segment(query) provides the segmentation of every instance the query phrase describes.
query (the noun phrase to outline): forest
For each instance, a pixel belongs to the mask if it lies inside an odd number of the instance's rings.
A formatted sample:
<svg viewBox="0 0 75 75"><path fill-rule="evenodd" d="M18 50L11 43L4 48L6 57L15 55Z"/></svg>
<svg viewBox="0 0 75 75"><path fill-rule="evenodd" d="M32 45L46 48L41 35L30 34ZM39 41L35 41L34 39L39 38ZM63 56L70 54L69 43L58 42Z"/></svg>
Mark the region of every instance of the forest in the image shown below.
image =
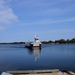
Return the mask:
<svg viewBox="0 0 75 75"><path fill-rule="evenodd" d="M52 40L46 41L41 41L43 45L44 44L64 44L75 43L75 38L70 39L72 40L69 39L65 40L66 39L61 39L53 41ZM13 42L9 43L5 42L4 43L0 43L1 44L21 44L30 43L28 42Z"/></svg>
<svg viewBox="0 0 75 75"><path fill-rule="evenodd" d="M57 44L64 44L69 43L67 44L71 43L75 43L75 38L70 39L72 40L66 39L68 40L62 39L61 39L53 41L52 40L46 41L42 41L42 43L47 44L54 44L52 43Z"/></svg>

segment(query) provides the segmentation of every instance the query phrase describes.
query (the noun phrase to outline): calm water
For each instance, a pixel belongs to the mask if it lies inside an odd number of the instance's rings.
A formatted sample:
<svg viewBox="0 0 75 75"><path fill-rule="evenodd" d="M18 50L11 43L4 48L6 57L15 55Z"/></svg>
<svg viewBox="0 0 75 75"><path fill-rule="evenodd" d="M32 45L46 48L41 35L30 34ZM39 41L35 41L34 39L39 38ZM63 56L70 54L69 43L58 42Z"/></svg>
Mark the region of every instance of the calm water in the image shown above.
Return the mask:
<svg viewBox="0 0 75 75"><path fill-rule="evenodd" d="M24 48L24 45L20 44L19 45L17 44L8 44L6 45L0 45L0 73L5 72L3 71L16 70L27 70L42 69L54 69L67 70L71 70L75 72L75 44L53 44L47 45L43 44L42 48L43 47L40 51L39 49L31 50Z"/></svg>

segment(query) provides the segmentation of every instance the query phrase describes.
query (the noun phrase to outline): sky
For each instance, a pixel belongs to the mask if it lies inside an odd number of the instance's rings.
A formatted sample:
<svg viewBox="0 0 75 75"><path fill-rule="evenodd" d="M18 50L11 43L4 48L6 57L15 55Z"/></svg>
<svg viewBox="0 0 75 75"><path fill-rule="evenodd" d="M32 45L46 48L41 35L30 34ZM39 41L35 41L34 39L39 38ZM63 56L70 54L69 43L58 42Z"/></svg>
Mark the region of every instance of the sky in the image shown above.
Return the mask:
<svg viewBox="0 0 75 75"><path fill-rule="evenodd" d="M34 35L36 34L40 39L42 41L56 40L63 39L70 39L75 38L75 0L0 0L0 42L11 42L32 41L34 40Z"/></svg>

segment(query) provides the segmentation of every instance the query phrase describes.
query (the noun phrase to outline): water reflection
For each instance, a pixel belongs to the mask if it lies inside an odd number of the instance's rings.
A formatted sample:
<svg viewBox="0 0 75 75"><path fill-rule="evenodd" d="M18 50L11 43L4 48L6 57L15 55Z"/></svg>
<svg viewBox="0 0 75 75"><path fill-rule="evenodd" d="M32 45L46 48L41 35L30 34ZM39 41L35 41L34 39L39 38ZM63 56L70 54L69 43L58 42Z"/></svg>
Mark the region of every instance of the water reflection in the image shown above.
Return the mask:
<svg viewBox="0 0 75 75"><path fill-rule="evenodd" d="M54 69L67 70L71 70L75 72L75 44L46 44L42 45L42 49L36 48L32 49L34 50L30 50L27 48L20 48L18 47L22 47L25 45L21 46L23 45L18 46L20 45L18 44L14 45L3 45L1 46L0 44L0 66L1 70L0 68L0 73L3 72L11 70L38 70L42 69L40 70L45 69ZM16 46L18 48L13 48ZM12 46L12 48L10 47L8 46Z"/></svg>
<svg viewBox="0 0 75 75"><path fill-rule="evenodd" d="M40 57L41 53L41 49L37 47L36 47L32 49L29 49L29 50L30 55L32 52L35 58L35 60L36 62L39 57Z"/></svg>

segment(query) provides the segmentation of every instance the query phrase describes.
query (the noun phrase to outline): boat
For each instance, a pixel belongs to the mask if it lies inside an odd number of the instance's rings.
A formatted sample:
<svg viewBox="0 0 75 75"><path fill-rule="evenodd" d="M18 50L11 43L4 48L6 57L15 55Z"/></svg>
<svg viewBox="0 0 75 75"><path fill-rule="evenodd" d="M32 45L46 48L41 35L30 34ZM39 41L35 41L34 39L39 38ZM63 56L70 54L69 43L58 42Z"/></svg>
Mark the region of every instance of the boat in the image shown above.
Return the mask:
<svg viewBox="0 0 75 75"><path fill-rule="evenodd" d="M29 42L29 43L25 45L25 48L33 49L37 47L37 48L41 48L42 45L41 41L40 41L38 36L34 35L34 42Z"/></svg>

